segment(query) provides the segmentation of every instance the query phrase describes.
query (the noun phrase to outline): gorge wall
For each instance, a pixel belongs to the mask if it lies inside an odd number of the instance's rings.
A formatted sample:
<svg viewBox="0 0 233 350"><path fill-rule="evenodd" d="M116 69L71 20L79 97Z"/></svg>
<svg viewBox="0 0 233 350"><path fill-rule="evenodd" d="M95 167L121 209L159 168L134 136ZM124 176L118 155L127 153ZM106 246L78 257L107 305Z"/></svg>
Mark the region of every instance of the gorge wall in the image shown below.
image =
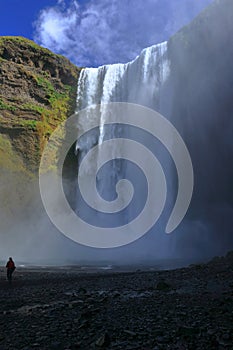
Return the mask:
<svg viewBox="0 0 233 350"><path fill-rule="evenodd" d="M37 231L38 221L44 213L40 200L37 174L42 150L51 133L59 123L74 113L78 78L80 69L72 64L64 57L55 54L22 37L0 37L0 163L0 195L1 199L0 212L0 230L2 254L8 255L7 247L14 245L16 251L22 251L23 246L29 247L25 249L30 251L30 243L25 242L30 240L31 232Z"/></svg>
<svg viewBox="0 0 233 350"><path fill-rule="evenodd" d="M41 152L47 139L59 122L65 119L74 112L77 87L78 74L80 70L65 58L54 54L48 50L38 46L32 41L19 37L0 37L0 82L1 86L0 97L0 127L1 139L4 144L9 146L18 157L27 170L33 171L37 171L40 158ZM9 150L4 146L5 157L1 156L1 164L4 168L4 160L7 162L12 158L7 153Z"/></svg>
<svg viewBox="0 0 233 350"><path fill-rule="evenodd" d="M173 36L169 42L169 54L172 62L170 79L171 103L169 107L173 123L181 134L189 150L194 167L195 183L192 204L186 218L188 223L187 228L188 235L178 235L176 244L185 250L189 247L188 251L192 254L192 247L201 254L219 254L232 248L233 242L232 228L233 190L232 184L233 172L233 144L232 140L233 130L233 75L232 60L233 56L232 35L233 26L231 16L233 9L233 3L229 0L218 0L214 2L186 27Z"/></svg>

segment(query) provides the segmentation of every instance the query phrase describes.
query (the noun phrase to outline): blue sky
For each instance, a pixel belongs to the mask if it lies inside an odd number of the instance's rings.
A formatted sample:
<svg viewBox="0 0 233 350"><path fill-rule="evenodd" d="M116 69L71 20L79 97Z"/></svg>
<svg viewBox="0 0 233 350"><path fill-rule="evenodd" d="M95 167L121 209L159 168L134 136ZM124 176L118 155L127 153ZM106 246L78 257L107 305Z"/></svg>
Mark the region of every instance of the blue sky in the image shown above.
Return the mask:
<svg viewBox="0 0 233 350"><path fill-rule="evenodd" d="M139 54L142 49L167 39L181 27L192 20L199 12L214 0L82 0L78 1L74 0L0 0L0 35L20 35L34 40L41 45L66 56L79 66L97 66L103 64L129 61Z"/></svg>
<svg viewBox="0 0 233 350"><path fill-rule="evenodd" d="M37 1L31 0L0 0L0 35L19 35L27 37L33 40L33 29L32 24L36 19L38 15L39 11L47 6L52 6L56 5L57 1L55 0L41 0Z"/></svg>

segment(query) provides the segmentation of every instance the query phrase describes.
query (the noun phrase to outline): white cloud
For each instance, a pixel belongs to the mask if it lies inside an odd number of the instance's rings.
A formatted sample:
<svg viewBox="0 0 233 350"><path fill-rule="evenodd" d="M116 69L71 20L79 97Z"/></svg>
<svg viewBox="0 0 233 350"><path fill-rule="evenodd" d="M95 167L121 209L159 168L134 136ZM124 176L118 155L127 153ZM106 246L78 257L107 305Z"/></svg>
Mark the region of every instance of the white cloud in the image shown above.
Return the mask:
<svg viewBox="0 0 233 350"><path fill-rule="evenodd" d="M55 52L66 56L79 66L97 66L102 64L120 62L126 62L132 59L144 48L165 40L182 26L188 22L206 5L213 0L136 0L88 0L83 5L74 0L58 0L56 6L43 9L40 13L35 24L35 31L34 40L40 44L50 49Z"/></svg>

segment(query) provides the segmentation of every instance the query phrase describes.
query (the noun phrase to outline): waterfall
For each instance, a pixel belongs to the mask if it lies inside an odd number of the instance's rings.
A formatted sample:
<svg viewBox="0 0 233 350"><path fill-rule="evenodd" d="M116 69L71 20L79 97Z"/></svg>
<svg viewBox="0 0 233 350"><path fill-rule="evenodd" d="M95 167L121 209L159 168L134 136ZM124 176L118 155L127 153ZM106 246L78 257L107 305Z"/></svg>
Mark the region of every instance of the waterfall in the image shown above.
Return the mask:
<svg viewBox="0 0 233 350"><path fill-rule="evenodd" d="M79 118L78 123L78 129L80 133L88 128L88 124L92 125L95 118L95 125L99 125L99 129L89 133L87 137L83 137L79 138L76 145L76 149L80 163L91 148L97 145L101 145L106 140L117 138L133 137L131 129L126 127L124 131L119 125L112 125L110 129L105 127L107 119L107 113L105 113L105 104L112 102L127 102L145 106L161 112L162 108L161 104L164 86L170 74L170 63L168 57L167 41L165 42L145 49L131 62L124 64L105 65L98 68L86 68L81 71L78 83L77 96L77 112L88 107L100 104L101 113L92 113L89 111L85 114L85 118ZM145 191L145 187L138 178L133 179L135 171L132 165L123 160L115 159L117 152L119 158L119 150L114 146L108 149L109 157L113 160L108 166L104 165L105 170L97 172L103 162L99 153L88 160L88 165L85 169L84 180L85 191L89 190L92 176L96 173L96 184L100 195L107 200L113 200L116 196L116 184L123 178L129 178L137 188L142 197L138 197L134 209L138 212L141 208L140 202ZM88 221L91 219L93 224L96 224L95 219L104 222L106 226L111 225L115 226L126 224L134 216L132 208L125 211L122 215L118 215L114 225L111 218L101 216L102 214L94 212L87 214L90 210L80 198L79 191L77 195L78 207L77 211ZM127 194L122 200L121 208L124 208L128 202ZM121 147L124 148L123 142ZM98 208L98 204L94 206Z"/></svg>
<svg viewBox="0 0 233 350"><path fill-rule="evenodd" d="M140 55L130 62L125 64L119 64L107 65L96 68L86 68L81 71L78 83L77 98L77 108L82 109L93 104L97 104L113 102L128 102L140 104L159 109L159 100L161 88L168 77L170 70L167 49L167 42L152 46L143 50Z"/></svg>
<svg viewBox="0 0 233 350"><path fill-rule="evenodd" d="M82 70L78 81L77 98L77 110L81 110L92 105L101 104L106 104L112 102L126 102L140 104L154 109L162 113L161 99L162 89L169 76L170 70L170 63L168 59L167 41L163 43L146 48L131 62L124 64L105 65L97 68L86 68ZM100 127L100 132L98 136L93 136L83 143L77 143L77 147L84 155L94 144L103 142L104 134L105 115L103 106L103 110L97 123ZM79 121L79 131L84 129L82 123L86 124L92 120L87 118Z"/></svg>

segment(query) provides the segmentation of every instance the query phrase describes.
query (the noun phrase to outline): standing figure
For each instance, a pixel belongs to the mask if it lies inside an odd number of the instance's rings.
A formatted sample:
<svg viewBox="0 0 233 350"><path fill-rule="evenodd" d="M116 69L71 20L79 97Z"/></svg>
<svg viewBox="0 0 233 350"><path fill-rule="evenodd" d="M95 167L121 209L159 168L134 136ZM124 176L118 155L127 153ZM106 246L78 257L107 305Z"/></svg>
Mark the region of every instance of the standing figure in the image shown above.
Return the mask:
<svg viewBox="0 0 233 350"><path fill-rule="evenodd" d="M16 267L15 268L15 264L12 258L13 257L9 257L9 259L6 265L7 271L7 278L9 282L10 283L11 283L12 277L12 275Z"/></svg>

